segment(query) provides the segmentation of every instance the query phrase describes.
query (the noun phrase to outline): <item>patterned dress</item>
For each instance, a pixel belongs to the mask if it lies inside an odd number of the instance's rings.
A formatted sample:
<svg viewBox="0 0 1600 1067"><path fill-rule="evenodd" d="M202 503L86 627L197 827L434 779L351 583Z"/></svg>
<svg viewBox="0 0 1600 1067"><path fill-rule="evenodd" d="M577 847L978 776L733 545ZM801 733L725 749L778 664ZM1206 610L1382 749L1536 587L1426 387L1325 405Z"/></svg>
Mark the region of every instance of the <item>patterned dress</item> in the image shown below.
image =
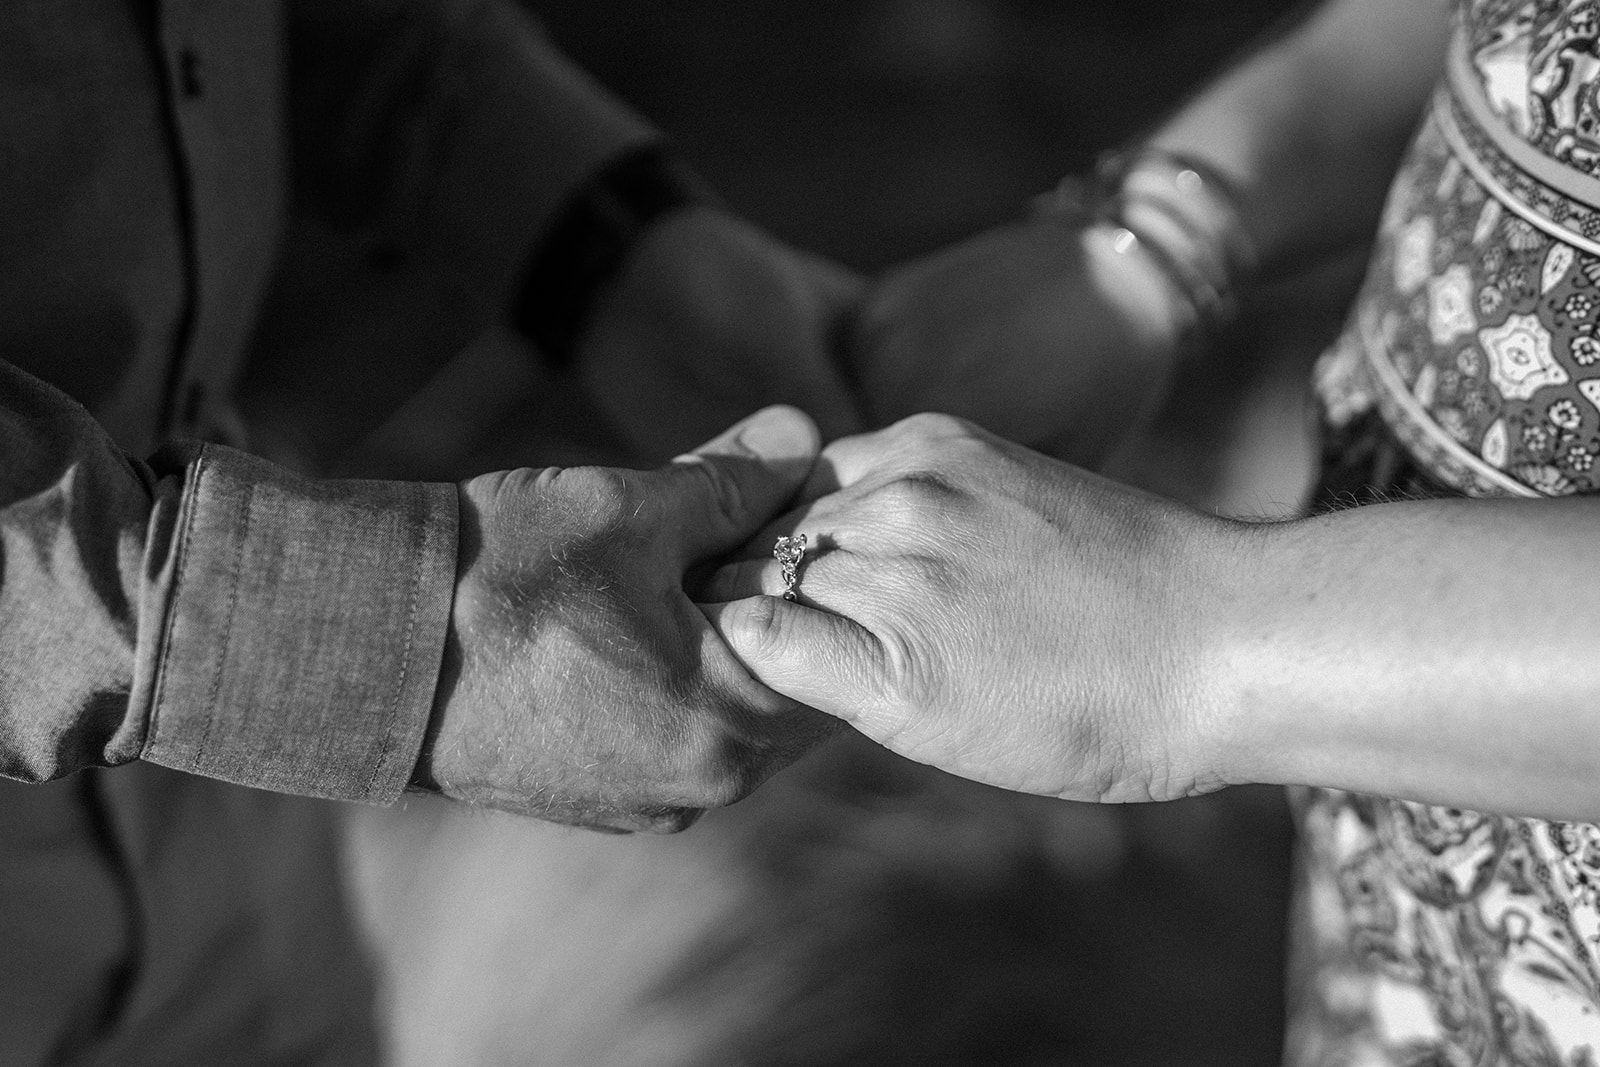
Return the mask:
<svg viewBox="0 0 1600 1067"><path fill-rule="evenodd" d="M1317 390L1324 410L1329 455L1318 506L1339 507L1399 496L1553 496L1600 491L1600 68L1600 11L1596 3L1461 0L1445 74L1391 191L1369 275L1343 336L1317 365ZM1600 1067L1600 827L1497 816L1324 790L1303 790L1296 797L1302 832L1287 1063L1299 1067Z"/></svg>

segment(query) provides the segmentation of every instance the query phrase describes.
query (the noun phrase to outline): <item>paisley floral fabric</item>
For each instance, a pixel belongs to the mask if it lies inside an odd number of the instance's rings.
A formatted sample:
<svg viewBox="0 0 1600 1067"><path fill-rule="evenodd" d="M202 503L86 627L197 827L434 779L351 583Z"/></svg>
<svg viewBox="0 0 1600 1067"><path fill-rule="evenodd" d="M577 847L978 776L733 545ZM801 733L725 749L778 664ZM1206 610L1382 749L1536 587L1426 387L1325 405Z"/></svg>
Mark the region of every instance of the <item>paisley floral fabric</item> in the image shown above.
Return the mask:
<svg viewBox="0 0 1600 1067"><path fill-rule="evenodd" d="M1311 791L1302 798L1303 854L1298 918L1314 939L1299 947L1288 1063L1372 1067L1596 1067L1600 1038L1594 993L1600 985L1596 956L1596 876L1600 871L1600 832L1593 826L1523 820L1325 791Z"/></svg>
<svg viewBox="0 0 1600 1067"><path fill-rule="evenodd" d="M1317 365L1316 384L1334 454L1325 469L1322 506L1344 506L1396 495L1553 496L1600 491L1600 19L1595 3L1463 0L1446 73L1392 189L1366 282L1343 336ZM1298 1067L1600 1067L1600 828L1467 812L1325 790L1303 790L1295 797L1302 830L1287 1062Z"/></svg>

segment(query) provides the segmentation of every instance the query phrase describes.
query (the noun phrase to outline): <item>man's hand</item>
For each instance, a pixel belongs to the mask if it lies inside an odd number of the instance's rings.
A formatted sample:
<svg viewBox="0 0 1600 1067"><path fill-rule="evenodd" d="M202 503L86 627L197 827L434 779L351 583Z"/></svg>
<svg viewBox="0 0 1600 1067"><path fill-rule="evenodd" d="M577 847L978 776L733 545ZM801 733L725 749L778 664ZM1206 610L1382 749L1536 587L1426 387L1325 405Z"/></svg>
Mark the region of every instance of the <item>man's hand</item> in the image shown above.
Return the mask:
<svg viewBox="0 0 1600 1067"><path fill-rule="evenodd" d="M991 431L1087 466L1099 462L1151 412L1161 397L1176 354L1183 323L1176 313L1173 288L1146 251L1115 252L1109 226L1086 227L1058 215L1042 215L996 228L888 273L868 291L847 349L872 419L885 422L924 411L940 411L971 419Z"/></svg>
<svg viewBox="0 0 1600 1067"><path fill-rule="evenodd" d="M775 690L849 722L868 737L907 757L1004 788L1081 800L1126 801L1176 798L1227 784L1229 731L1201 667L1208 614L1234 552L1229 525L1058 463L947 416L924 415L877 433L838 441L826 448L808 491L830 491L751 541L752 556L772 544L772 533L804 532L815 549L799 565L796 604L774 596L783 589L776 561L762 557L724 567L706 588L708 618L747 667Z"/></svg>
<svg viewBox="0 0 1600 1067"><path fill-rule="evenodd" d="M741 544L791 498L813 464L819 442L815 426L798 411L775 407L752 416L693 453L653 472L597 468L522 470L487 475L462 483L462 552L446 657L420 776L451 797L562 822L612 829L670 831L688 826L700 809L732 803L830 732L830 721L753 681L683 591L684 572Z"/></svg>
<svg viewBox="0 0 1600 1067"><path fill-rule="evenodd" d="M719 209L699 207L673 214L652 226L631 250L622 269L602 291L574 356L578 374L601 408L643 457L667 456L705 438L757 405L786 402L810 413L827 438L863 429L856 399L844 380L834 348L859 295L862 283L844 268L789 248L748 223Z"/></svg>

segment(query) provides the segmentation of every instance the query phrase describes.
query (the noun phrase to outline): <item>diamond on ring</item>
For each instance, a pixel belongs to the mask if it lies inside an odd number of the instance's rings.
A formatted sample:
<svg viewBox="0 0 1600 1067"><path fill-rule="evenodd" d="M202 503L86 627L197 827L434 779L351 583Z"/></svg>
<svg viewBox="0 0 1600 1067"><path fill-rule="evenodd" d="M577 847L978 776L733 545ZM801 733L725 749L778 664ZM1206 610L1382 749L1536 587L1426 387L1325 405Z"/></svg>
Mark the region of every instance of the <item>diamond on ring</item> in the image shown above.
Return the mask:
<svg viewBox="0 0 1600 1067"><path fill-rule="evenodd" d="M773 555L780 565L784 587L783 598L789 601L796 601L797 569L806 549L807 537L804 533L793 536L781 536L777 538L773 551Z"/></svg>

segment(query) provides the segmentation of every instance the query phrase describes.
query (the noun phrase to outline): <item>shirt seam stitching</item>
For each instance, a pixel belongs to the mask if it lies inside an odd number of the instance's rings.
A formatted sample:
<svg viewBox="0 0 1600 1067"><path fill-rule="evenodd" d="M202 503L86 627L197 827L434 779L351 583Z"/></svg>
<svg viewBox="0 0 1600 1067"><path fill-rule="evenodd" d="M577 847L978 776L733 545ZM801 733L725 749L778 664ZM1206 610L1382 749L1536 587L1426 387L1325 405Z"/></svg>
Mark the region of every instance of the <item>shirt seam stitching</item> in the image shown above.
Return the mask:
<svg viewBox="0 0 1600 1067"><path fill-rule="evenodd" d="M157 654L160 660L151 708L151 720L149 737L145 746L146 751L155 746L160 738L161 711L170 672L172 635L175 628L188 560L188 551L204 477L209 471L207 452L203 447L196 461L192 494L184 501L185 513L176 548L176 570L171 597Z"/></svg>
<svg viewBox="0 0 1600 1067"><path fill-rule="evenodd" d="M382 746L365 790L368 796L372 795L393 751L395 728L399 718L399 710L410 668L414 645L416 621L421 594L422 580L427 543L427 500L425 487L419 484L413 490L420 502L423 521L418 524L417 546L419 557L413 573L403 656L393 697L389 708L387 728Z"/></svg>
<svg viewBox="0 0 1600 1067"><path fill-rule="evenodd" d="M218 644L216 668L207 694L205 723L191 765L198 772L205 757L213 731L231 639L231 633L238 606L240 580L245 548L248 540L255 487L255 482L247 482L239 510L239 532L231 571L228 606Z"/></svg>

